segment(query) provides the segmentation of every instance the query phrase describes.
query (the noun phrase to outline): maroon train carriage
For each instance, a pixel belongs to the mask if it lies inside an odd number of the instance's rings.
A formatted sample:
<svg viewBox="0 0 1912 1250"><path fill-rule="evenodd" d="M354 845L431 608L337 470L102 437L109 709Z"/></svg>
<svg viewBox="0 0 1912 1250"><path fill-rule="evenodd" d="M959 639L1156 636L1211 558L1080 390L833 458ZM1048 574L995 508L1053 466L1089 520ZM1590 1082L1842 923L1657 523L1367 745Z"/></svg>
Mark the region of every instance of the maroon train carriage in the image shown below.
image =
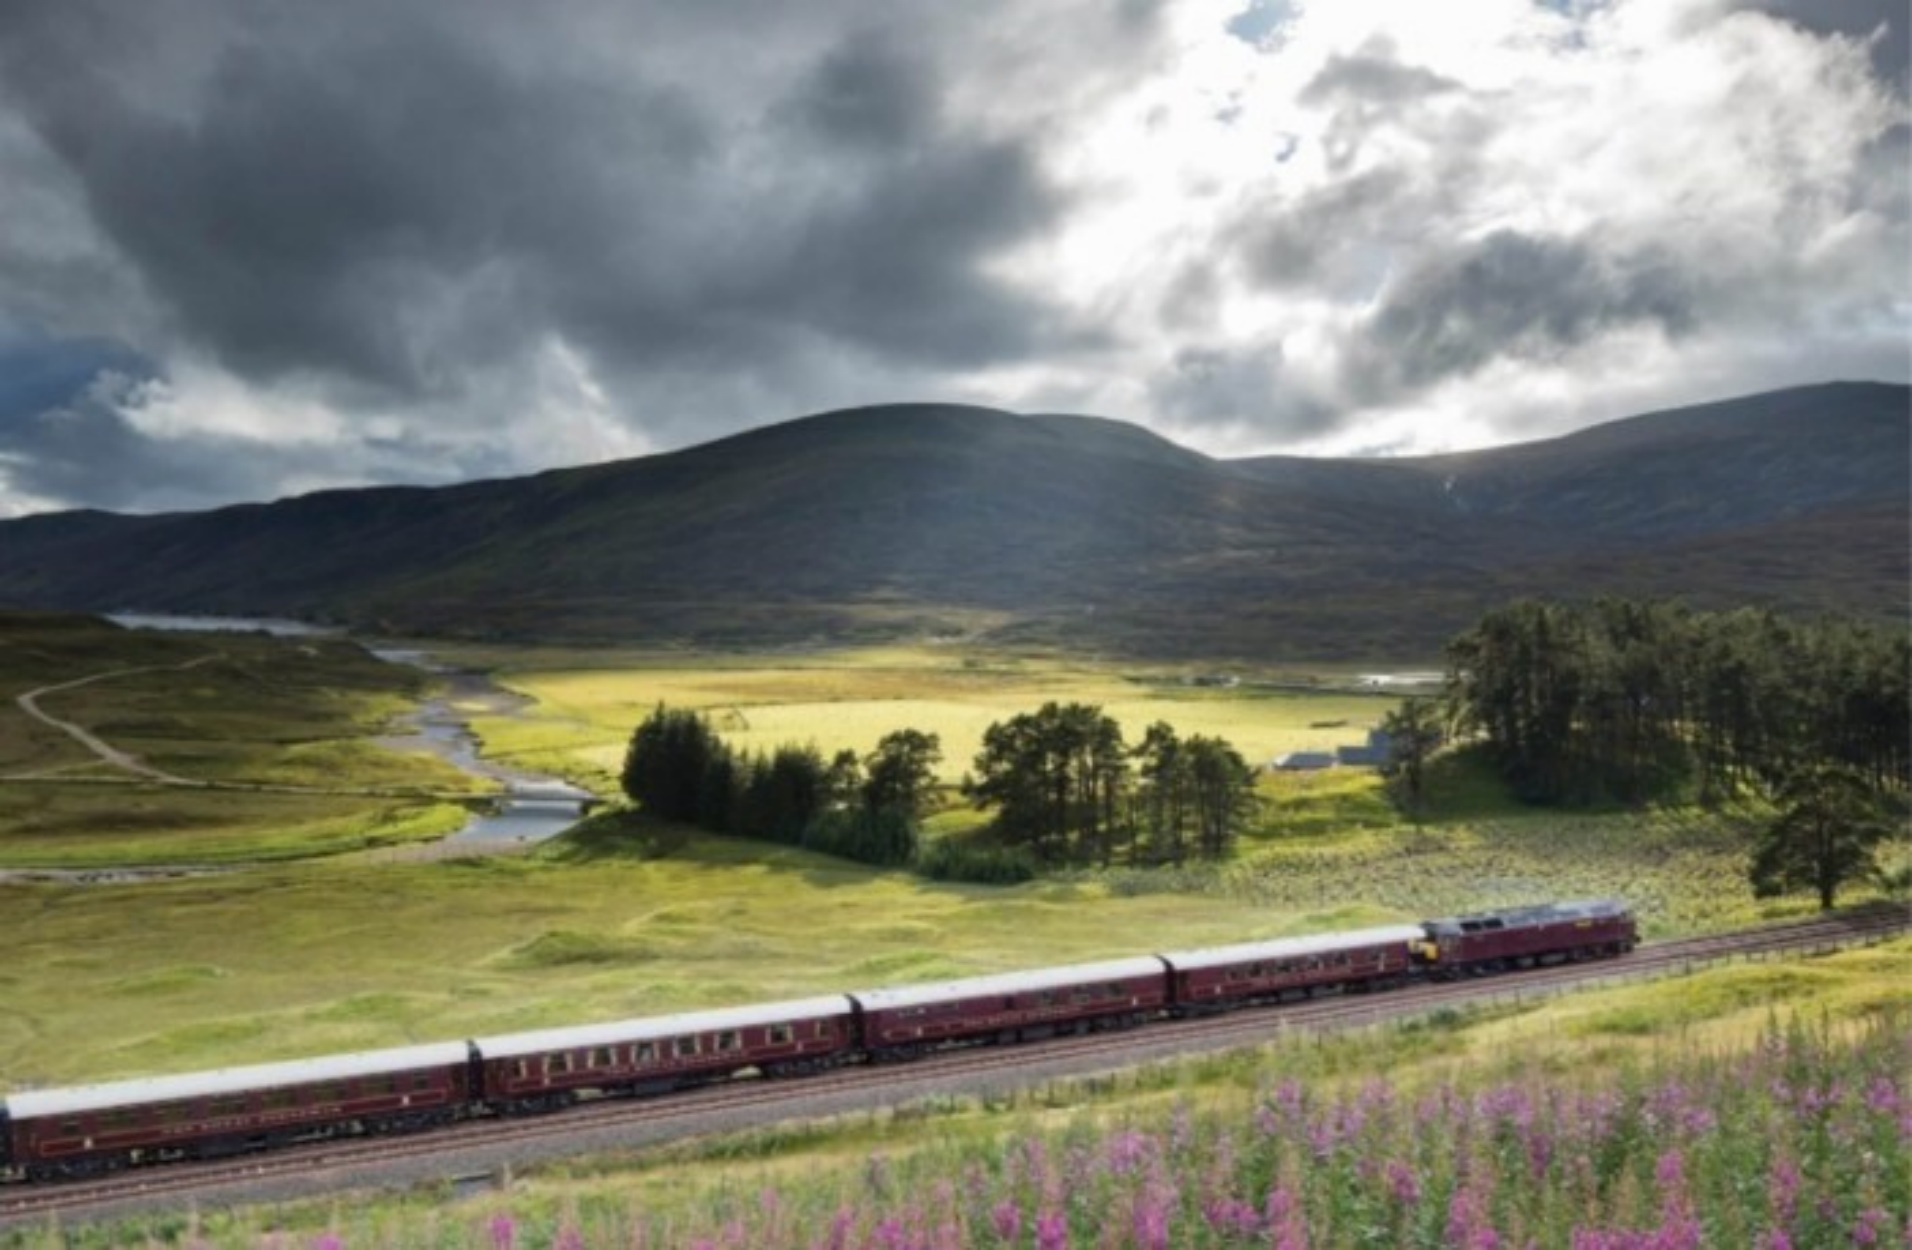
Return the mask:
<svg viewBox="0 0 1912 1250"><path fill-rule="evenodd" d="M849 996L860 1008L863 1045L873 1058L908 1058L936 1048L987 1042L1010 1042L1138 1024L1167 1008L1167 980L1164 962L1151 956L1064 967L997 974L957 981L856 991Z"/></svg>
<svg viewBox="0 0 1912 1250"><path fill-rule="evenodd" d="M1414 947L1426 937L1420 925L1393 925L1334 934L1277 939L1160 955L1169 966L1174 1010L1181 1014L1202 1014L1332 990L1384 988L1399 984L1412 970Z"/></svg>
<svg viewBox="0 0 1912 1250"><path fill-rule="evenodd" d="M1624 902L1606 899L1545 904L1427 921L1420 953L1433 975L1449 977L1522 968L1577 959L1620 955L1632 950L1638 941L1636 922Z"/></svg>
<svg viewBox="0 0 1912 1250"><path fill-rule="evenodd" d="M729 1077L753 1068L773 1076L819 1070L848 1061L857 1055L853 1005L846 996L832 996L474 1039L472 1044L480 1055L482 1100L500 1111L544 1111L567 1105L582 1095L661 1092Z"/></svg>
<svg viewBox="0 0 1912 1250"><path fill-rule="evenodd" d="M14 1093L0 1105L0 1174L8 1168L32 1180L91 1175L143 1163L236 1154L348 1133L410 1131L456 1119L472 1101L473 1057L469 1044L460 1041L61 1089Z"/></svg>

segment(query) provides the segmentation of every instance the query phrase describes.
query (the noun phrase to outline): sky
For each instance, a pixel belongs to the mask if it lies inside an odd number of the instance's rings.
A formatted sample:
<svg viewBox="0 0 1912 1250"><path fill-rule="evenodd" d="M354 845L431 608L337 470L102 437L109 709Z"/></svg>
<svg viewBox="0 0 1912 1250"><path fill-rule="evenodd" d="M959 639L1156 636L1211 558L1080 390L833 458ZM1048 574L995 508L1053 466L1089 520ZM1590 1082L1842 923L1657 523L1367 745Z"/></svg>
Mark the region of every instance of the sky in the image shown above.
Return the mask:
<svg viewBox="0 0 1912 1250"><path fill-rule="evenodd" d="M1400 455L1525 441L1652 409L1837 378L1906 381L1912 370L1912 128L1904 0L502 0L8 0L0 9L0 516L79 507L170 512L360 484L453 482L660 452L830 408L938 400L1119 418L1212 454Z"/></svg>

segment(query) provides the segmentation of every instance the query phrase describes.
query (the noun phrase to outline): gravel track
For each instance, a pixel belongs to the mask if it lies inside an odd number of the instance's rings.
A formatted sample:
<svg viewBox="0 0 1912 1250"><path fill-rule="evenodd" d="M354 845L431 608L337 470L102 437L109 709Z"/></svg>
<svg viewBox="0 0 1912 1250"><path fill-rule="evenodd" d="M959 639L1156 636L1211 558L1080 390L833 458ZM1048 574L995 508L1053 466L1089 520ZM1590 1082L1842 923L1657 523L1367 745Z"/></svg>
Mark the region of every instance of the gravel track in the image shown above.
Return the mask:
<svg viewBox="0 0 1912 1250"><path fill-rule="evenodd" d="M1084 1078L1143 1063L1252 1046L1282 1035L1357 1027L1461 1005L1531 1001L1594 985L1682 975L1713 963L1779 954L1812 954L1882 940L1912 926L1912 909L1878 905L1827 917L1644 946L1621 959L1555 966L1499 977L1417 985L1390 993L1335 996L1199 1019L1156 1023L1134 1031L1104 1033L1019 1046L947 1052L912 1063L855 1067L791 1081L743 1080L651 1100L600 1099L548 1117L478 1120L414 1137L351 1139L233 1160L171 1165L91 1181L10 1187L0 1199L0 1229L182 1209L309 1198L355 1189L396 1187L444 1180L490 1182L515 1167L596 1151L658 1145L712 1134L877 1110L937 1096L997 1097L1051 1081Z"/></svg>

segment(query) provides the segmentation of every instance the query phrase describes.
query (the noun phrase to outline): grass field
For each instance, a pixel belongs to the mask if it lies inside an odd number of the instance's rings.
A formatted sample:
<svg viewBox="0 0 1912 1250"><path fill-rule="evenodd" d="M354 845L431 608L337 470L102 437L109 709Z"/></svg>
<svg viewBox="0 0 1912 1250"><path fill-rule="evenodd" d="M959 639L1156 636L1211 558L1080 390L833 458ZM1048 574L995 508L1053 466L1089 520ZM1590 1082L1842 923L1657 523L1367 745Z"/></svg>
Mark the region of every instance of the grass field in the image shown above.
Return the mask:
<svg viewBox="0 0 1912 1250"><path fill-rule="evenodd" d="M611 788L631 731L658 703L703 710L730 741L749 751L792 742L813 742L827 755L845 748L867 753L884 733L908 727L938 733L943 745L942 779L953 784L970 767L988 725L1052 701L1100 704L1135 741L1153 720L1167 720L1185 735L1200 733L1228 737L1252 763L1292 750L1357 742L1398 700L1380 695L1275 689L1248 684L1225 688L1192 685L1201 668L1143 670L1053 655L977 654L934 648L878 648L847 651L747 656L709 656L667 652L597 653L461 650L448 653L464 662L491 668L497 680L537 701L524 718L485 718L474 725L492 755Z"/></svg>
<svg viewBox="0 0 1912 1250"><path fill-rule="evenodd" d="M525 857L437 863L323 862L262 867L228 876L120 886L0 883L0 906L14 953L0 970L0 1072L13 1087L200 1067L686 1009L1413 919L1474 905L1627 889L1654 937L1808 911L1804 897L1755 905L1737 878L1739 852L1725 841L1693 839L1671 824L1643 844L1625 820L1575 827L1570 848L1556 828L1497 820L1435 834L1400 826L1288 839L1219 869L1163 874L1082 874L1010 888L940 885L796 851L632 820L610 811L581 831Z"/></svg>

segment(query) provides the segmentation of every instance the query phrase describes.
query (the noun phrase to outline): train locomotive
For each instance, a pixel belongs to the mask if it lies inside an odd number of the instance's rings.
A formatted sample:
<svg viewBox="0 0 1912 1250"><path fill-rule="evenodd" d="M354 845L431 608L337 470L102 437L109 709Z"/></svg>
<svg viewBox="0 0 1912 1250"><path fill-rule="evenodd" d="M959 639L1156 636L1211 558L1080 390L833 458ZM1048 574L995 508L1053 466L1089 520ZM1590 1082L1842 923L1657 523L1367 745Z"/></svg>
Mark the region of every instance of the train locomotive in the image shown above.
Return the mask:
<svg viewBox="0 0 1912 1250"><path fill-rule="evenodd" d="M1636 923L1626 905L1613 899L1549 904L1317 936L1287 938L771 1003L72 1088L16 1093L0 1101L0 1180L36 1181L83 1177L150 1163L241 1154L337 1136L421 1131L465 1118L550 1112L587 1098L656 1095L745 1075L796 1076L851 1064L902 1061L944 1048L1025 1042L1335 993L1380 991L1417 980L1495 974L1544 964L1625 954L1638 943Z"/></svg>

